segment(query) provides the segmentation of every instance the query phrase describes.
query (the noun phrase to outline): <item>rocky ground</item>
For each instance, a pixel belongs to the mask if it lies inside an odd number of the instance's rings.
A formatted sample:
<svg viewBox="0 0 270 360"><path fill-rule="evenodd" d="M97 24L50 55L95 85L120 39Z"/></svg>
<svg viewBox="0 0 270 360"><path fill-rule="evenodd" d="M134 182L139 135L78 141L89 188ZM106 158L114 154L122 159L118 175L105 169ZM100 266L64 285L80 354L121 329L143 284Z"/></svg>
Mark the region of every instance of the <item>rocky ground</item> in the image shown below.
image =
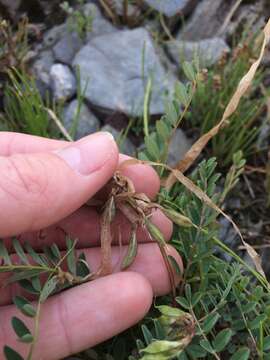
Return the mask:
<svg viewBox="0 0 270 360"><path fill-rule="evenodd" d="M70 128L77 107L78 75L81 89L85 89L84 101L75 138L79 138L106 126L117 138L124 123L110 120L121 113L126 125L129 119L141 117L143 109L143 100L147 81L152 77L152 92L150 106L150 115L159 115L163 113L165 99L172 93L175 81L180 75L182 59L192 60L195 54L199 57L201 67L205 67L215 64L224 54L229 52L233 36L246 21L261 26L264 20L264 1L243 1L238 8L234 9L234 1L212 0L168 0L164 1L154 0L137 1L138 5L130 5L127 16L123 16L122 0L114 0L109 2L116 13L115 19L110 18L110 13L95 0L88 0L79 11L84 18L89 19L90 25L81 35L70 26L70 21L74 20L71 15L67 17L65 11L61 10L59 1L48 2L40 0L22 1L0 0L0 6L7 16L15 21L26 12L31 21L42 28L42 36L38 44L33 49L35 55L30 68L37 80L40 90L44 94L47 90L51 93L54 100L64 104L63 121L66 128ZM181 130L176 135L171 151L171 160L173 163L175 153L185 152L190 143ZM128 139L123 144L125 152L133 155L139 142ZM71 5L74 12L77 4Z"/></svg>

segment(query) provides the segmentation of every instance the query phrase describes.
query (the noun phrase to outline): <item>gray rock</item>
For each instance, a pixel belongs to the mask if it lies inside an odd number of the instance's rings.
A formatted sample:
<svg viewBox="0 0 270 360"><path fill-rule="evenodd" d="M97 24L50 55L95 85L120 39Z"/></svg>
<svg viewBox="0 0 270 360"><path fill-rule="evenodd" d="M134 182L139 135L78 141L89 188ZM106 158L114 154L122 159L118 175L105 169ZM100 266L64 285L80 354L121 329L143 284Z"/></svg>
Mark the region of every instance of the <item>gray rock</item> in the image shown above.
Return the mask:
<svg viewBox="0 0 270 360"><path fill-rule="evenodd" d="M52 87L54 99L57 101L65 101L71 98L76 92L76 80L74 75L68 66L61 64L55 64L51 67L50 71L51 89Z"/></svg>
<svg viewBox="0 0 270 360"><path fill-rule="evenodd" d="M216 38L207 39L195 42L187 41L171 41L167 43L167 48L174 61L180 65L184 61L193 61L194 57L198 57L199 61L201 67L208 67L214 64L219 60L220 60L224 53L229 53L230 49L224 40L221 38L214 37Z"/></svg>
<svg viewBox="0 0 270 360"><path fill-rule="evenodd" d="M226 245L231 249L235 251L237 247L239 244L239 239L235 231L231 225L231 223L225 218L221 218L219 221L220 228L219 231L219 239ZM232 258L229 254L219 249L221 248L216 248L215 251L216 254L223 259L228 262L232 262Z"/></svg>
<svg viewBox="0 0 270 360"><path fill-rule="evenodd" d="M172 166L176 165L178 161L179 161L183 158L186 153L190 148L192 144L191 143L187 138L183 131L181 129L177 129L172 140L169 150L168 159L168 163L171 167Z"/></svg>
<svg viewBox="0 0 270 360"><path fill-rule="evenodd" d="M96 117L88 108L85 104L82 104L78 118L78 122L77 124L75 136L75 140L79 139L85 136L95 132L99 130L100 126L99 120ZM78 100L73 100L70 104L65 107L63 114L63 124L68 131L72 129L73 124L77 114L79 104Z"/></svg>
<svg viewBox="0 0 270 360"><path fill-rule="evenodd" d="M92 29L91 30L87 35L87 42L97 36L108 34L109 34L118 30L101 14L101 13L98 7L93 3L89 3L85 5L84 6L83 11L85 16L89 16L93 17L92 25Z"/></svg>
<svg viewBox="0 0 270 360"><path fill-rule="evenodd" d="M105 131L111 133L116 141L119 143L119 147L121 152L125 154L130 156L134 156L135 152L136 152L136 148L129 138L125 138L122 143L121 138L121 132L114 128L110 125L107 124L101 128L101 131Z"/></svg>
<svg viewBox="0 0 270 360"><path fill-rule="evenodd" d="M73 32L67 31L59 41L54 45L53 49L53 53L56 60L65 64L71 65L74 58L74 57L79 50L81 48L83 44L82 40L76 32Z"/></svg>
<svg viewBox="0 0 270 360"><path fill-rule="evenodd" d="M225 244L232 249L236 249L237 246L239 242L239 238L231 224L226 218L220 218L219 221L220 226L219 235L220 240Z"/></svg>
<svg viewBox="0 0 270 360"><path fill-rule="evenodd" d="M267 123L269 122L265 122L262 126L260 130L258 138L256 144L257 148L261 150L264 149L265 149L269 146L270 134L270 124Z"/></svg>
<svg viewBox="0 0 270 360"><path fill-rule="evenodd" d="M96 37L89 42L86 46L82 48L75 58L73 65L78 67L79 65L83 89L88 81L88 84L85 95L88 101L99 107L136 116L142 114L145 89L148 80L151 76L153 80L150 108L150 114L159 114L164 112L164 93L173 90L174 84L174 80L171 75L166 73L156 52L149 34L144 28L138 28L134 30L126 30L106 35Z"/></svg>
<svg viewBox="0 0 270 360"><path fill-rule="evenodd" d="M225 201L224 206L227 208L225 209L230 209L234 211L238 210L239 211L240 211L242 206L241 201L242 200L238 197L230 197ZM240 187L239 186L239 191L243 190ZM236 189L235 190L236 192Z"/></svg>
<svg viewBox="0 0 270 360"><path fill-rule="evenodd" d="M46 97L46 93L50 92L50 82L51 84L50 75L50 70L52 66L54 63L54 58L51 50L45 50L40 52L38 56L32 65L32 71L35 78L36 83L37 87L40 92L41 96L44 98Z"/></svg>
<svg viewBox="0 0 270 360"><path fill-rule="evenodd" d="M256 267L254 261L251 257L247 252L243 252L243 254L241 256L244 262L251 268L255 270L256 270ZM265 267L264 270L265 272ZM261 259L261 256L260 257Z"/></svg>
<svg viewBox="0 0 270 360"><path fill-rule="evenodd" d="M205 1L200 1L194 12L184 28L179 35L179 39L193 41L197 41L203 39L210 38L217 34L223 24L227 14L230 10L230 6L229 2L222 0L203 0Z"/></svg>
<svg viewBox="0 0 270 360"><path fill-rule="evenodd" d="M75 30L70 27L69 20L61 27L55 27L54 30L47 34L45 40L48 44L49 40L53 45L53 52L56 60L65 64L71 65L74 58L76 54L84 44L83 40ZM84 5L82 11L86 17L92 17L92 23L91 30L86 34L86 38L88 41L96 36L102 35L108 33L110 33L116 30L109 21L104 18L101 13L99 9L94 3L89 3Z"/></svg>
<svg viewBox="0 0 270 360"><path fill-rule="evenodd" d="M266 10L264 7L264 1L258 1L254 4L242 4L234 15L232 20L229 23L225 30L227 37L231 37L239 34L239 29L246 28L250 34L259 32L265 25L265 19L268 19L268 16L266 14ZM267 6L269 12L269 3Z"/></svg>
<svg viewBox="0 0 270 360"><path fill-rule="evenodd" d="M197 2L197 0L144 0L146 4L147 4L151 7L169 17L171 17L179 13L186 13L192 9L195 5Z"/></svg>
<svg viewBox="0 0 270 360"><path fill-rule="evenodd" d="M54 63L54 58L51 50L45 50L41 52L40 52L38 56L38 57L33 64L32 69L33 72L36 78L42 82L46 85L49 86L50 82L50 70L52 66Z"/></svg>
<svg viewBox="0 0 270 360"><path fill-rule="evenodd" d="M44 48L49 48L53 47L56 43L56 42L60 40L64 33L65 34L67 30L67 27L65 23L57 26L55 26L49 30L44 34L43 43L44 44L42 44Z"/></svg>

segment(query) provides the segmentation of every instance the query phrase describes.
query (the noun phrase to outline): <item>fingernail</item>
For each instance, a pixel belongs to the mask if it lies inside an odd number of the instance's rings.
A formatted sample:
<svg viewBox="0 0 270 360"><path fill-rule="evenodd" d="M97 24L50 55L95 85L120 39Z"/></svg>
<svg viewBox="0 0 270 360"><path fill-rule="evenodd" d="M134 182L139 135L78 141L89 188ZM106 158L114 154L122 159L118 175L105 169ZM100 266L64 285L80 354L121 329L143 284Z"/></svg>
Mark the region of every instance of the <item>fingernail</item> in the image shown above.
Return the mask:
<svg viewBox="0 0 270 360"><path fill-rule="evenodd" d="M78 172L83 175L89 175L103 167L106 162L115 154L116 144L113 137L110 133L106 132L101 132L91 135L84 138L61 150L55 151L56 154L60 157L74 170Z"/></svg>

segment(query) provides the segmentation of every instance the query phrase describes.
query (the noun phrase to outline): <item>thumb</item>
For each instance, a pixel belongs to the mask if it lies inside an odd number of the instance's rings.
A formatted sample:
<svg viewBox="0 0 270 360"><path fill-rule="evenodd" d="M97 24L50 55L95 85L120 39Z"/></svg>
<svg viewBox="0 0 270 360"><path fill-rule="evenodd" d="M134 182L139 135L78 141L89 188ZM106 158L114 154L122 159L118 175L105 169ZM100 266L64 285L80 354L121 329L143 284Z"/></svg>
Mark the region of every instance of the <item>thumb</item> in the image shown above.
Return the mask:
<svg viewBox="0 0 270 360"><path fill-rule="evenodd" d="M0 226L0 237L16 235L28 231L38 230L53 224L67 216L81 206L99 190L112 176L117 167L118 161L118 151L117 146L110 134L105 132L101 132L89 136L71 144L63 149L52 152L31 154L18 154L7 157L0 157L0 205L1 209Z"/></svg>

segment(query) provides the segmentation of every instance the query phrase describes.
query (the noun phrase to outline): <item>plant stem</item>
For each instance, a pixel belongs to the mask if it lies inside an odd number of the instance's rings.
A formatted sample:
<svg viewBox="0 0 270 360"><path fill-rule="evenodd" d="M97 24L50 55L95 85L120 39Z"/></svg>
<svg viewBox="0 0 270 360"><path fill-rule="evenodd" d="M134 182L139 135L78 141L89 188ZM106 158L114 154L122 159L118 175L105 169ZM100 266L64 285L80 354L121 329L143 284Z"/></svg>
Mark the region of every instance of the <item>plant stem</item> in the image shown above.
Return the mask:
<svg viewBox="0 0 270 360"><path fill-rule="evenodd" d="M47 267L45 266L26 265L2 265L4 266L0 266L0 273L3 272L8 272L16 270L16 271L21 270L39 270L44 272L57 273L56 269Z"/></svg>
<svg viewBox="0 0 270 360"><path fill-rule="evenodd" d="M146 88L146 91L144 99L144 134L147 138L149 135L149 108L151 97L152 84L152 80L151 76L148 80Z"/></svg>
<svg viewBox="0 0 270 360"><path fill-rule="evenodd" d="M33 353L36 343L38 339L39 329L39 323L41 307L41 303L40 298L37 305L37 309L35 319L34 328L33 341L31 344L27 358L27 360L31 360L33 355Z"/></svg>
<svg viewBox="0 0 270 360"><path fill-rule="evenodd" d="M236 260L248 270L261 284L268 292L270 291L270 287L268 281L259 273L250 266L236 254L220 240L218 238L214 237L213 236L213 241L223 250ZM207 231L202 229L203 232L208 233Z"/></svg>

